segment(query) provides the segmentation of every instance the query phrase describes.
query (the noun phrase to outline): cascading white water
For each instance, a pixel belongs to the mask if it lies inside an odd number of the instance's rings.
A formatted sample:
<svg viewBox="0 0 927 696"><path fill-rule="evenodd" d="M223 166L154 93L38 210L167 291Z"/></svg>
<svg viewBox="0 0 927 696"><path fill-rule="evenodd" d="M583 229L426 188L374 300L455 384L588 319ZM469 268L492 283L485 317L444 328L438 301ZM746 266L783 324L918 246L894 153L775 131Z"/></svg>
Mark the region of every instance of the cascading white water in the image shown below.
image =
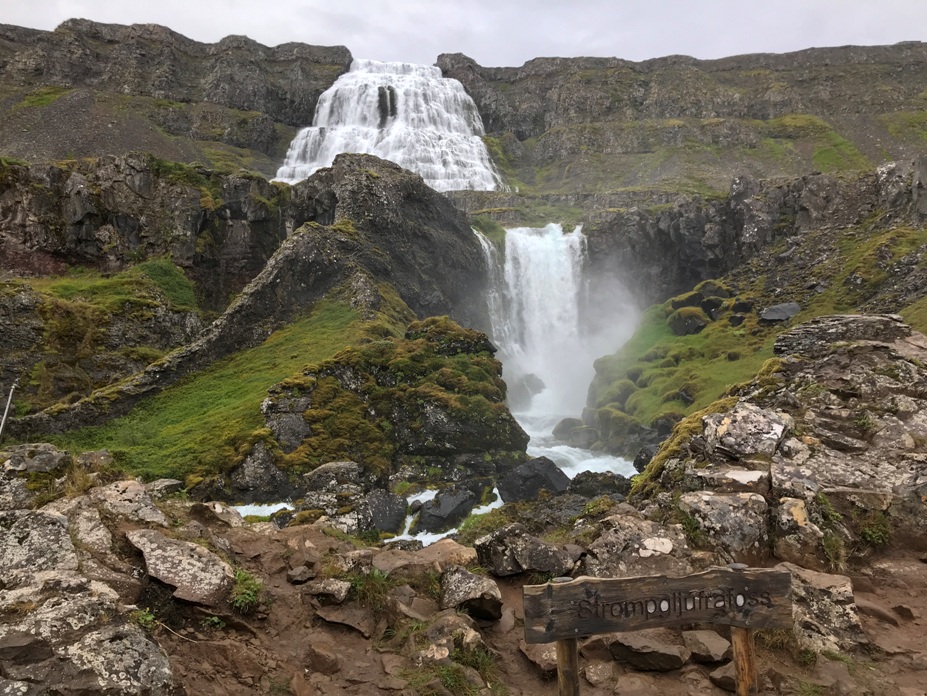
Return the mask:
<svg viewBox="0 0 927 696"><path fill-rule="evenodd" d="M349 72L343 75L320 97L312 126L301 130L291 143L283 165L277 172L277 180L294 183L306 178L319 169L330 166L337 154L345 152L373 154L420 174L428 185L437 190L496 190L500 184L482 140L483 125L475 105L459 81L442 77L439 67L355 59Z"/></svg>
<svg viewBox="0 0 927 696"><path fill-rule="evenodd" d="M600 356L612 352L632 334L636 321L636 309L617 279L587 278L582 270L586 244L580 226L566 234L559 224L550 224L543 228L516 228L506 230L504 253L477 232L490 268L490 291L488 302L493 335L509 389L509 403L515 417L532 439L527 452L532 456L548 456L571 477L583 470L608 471L629 475L636 473L626 460L565 445L551 436L552 429L562 418L582 413L588 387L594 375L593 361Z"/></svg>

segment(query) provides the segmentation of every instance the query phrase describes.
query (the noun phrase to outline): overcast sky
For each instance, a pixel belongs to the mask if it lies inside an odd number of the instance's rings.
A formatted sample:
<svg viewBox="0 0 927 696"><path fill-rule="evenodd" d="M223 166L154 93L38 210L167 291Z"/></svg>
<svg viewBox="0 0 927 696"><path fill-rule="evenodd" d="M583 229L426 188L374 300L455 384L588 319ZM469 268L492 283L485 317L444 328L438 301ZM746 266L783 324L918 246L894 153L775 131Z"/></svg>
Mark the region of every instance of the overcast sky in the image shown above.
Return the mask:
<svg viewBox="0 0 927 696"><path fill-rule="evenodd" d="M441 52L463 52L485 66L517 66L537 56L615 56L635 61L677 53L708 59L751 52L783 52L818 46L889 44L907 40L927 40L927 0L653 0L263 0L0 0L0 22L50 30L67 18L80 17L107 23L160 23L198 41L214 42L229 34L244 34L268 46L293 41L325 45L346 45L356 57L432 64Z"/></svg>

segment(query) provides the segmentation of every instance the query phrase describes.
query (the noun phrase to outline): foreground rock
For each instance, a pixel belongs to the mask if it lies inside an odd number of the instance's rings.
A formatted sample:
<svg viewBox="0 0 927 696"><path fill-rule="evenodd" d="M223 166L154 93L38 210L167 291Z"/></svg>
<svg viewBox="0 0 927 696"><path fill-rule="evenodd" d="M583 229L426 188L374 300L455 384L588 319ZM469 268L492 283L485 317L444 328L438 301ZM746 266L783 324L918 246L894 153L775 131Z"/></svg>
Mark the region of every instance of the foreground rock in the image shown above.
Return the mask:
<svg viewBox="0 0 927 696"><path fill-rule="evenodd" d="M579 554L561 546L547 543L528 534L523 525L512 523L488 535L476 540L474 544L479 562L484 568L488 568L493 575L506 576L533 571L555 577L560 577L570 574Z"/></svg>
<svg viewBox="0 0 927 696"><path fill-rule="evenodd" d="M154 530L137 530L125 534L130 543L142 552L148 572L151 576L175 588L173 596L179 599L209 606L216 605L225 599L231 587L234 574L230 566L213 553L197 544L169 538Z"/></svg>

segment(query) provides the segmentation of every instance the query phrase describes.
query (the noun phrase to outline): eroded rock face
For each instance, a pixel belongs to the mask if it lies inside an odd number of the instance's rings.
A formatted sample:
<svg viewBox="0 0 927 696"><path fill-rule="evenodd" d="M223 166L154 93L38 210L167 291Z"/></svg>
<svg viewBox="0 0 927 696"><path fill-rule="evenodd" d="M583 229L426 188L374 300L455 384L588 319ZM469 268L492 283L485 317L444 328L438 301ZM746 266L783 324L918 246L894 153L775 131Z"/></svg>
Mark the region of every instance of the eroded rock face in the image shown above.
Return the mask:
<svg viewBox="0 0 927 696"><path fill-rule="evenodd" d="M15 587L27 581L32 574L47 571L75 571L78 566L77 555L68 531L67 518L58 514L39 511L14 510L0 513L0 530L4 531L0 537L0 585L4 588Z"/></svg>
<svg viewBox="0 0 927 696"><path fill-rule="evenodd" d="M0 612L17 619L0 623L0 669L8 680L5 693L28 696L52 693L105 693L120 696L136 696L143 693L155 696L173 696L181 692L175 687L171 666L166 653L137 625L130 622L119 612L118 595L107 586L87 579L72 571L39 571L15 590L0 590ZM31 606L26 613L16 607Z"/></svg>
<svg viewBox="0 0 927 696"><path fill-rule="evenodd" d="M138 530L125 533L130 543L141 551L144 557L148 573L162 582L176 588L173 594L177 599L212 606L224 600L231 588L233 576L232 568L212 552L197 544L169 538L154 530Z"/></svg>
<svg viewBox="0 0 927 696"><path fill-rule="evenodd" d="M726 561L746 562L752 560L754 564L766 556L768 505L762 496L750 493L721 494L709 491L682 494L679 499L679 506L682 511L694 518L705 534L708 543L717 550Z"/></svg>

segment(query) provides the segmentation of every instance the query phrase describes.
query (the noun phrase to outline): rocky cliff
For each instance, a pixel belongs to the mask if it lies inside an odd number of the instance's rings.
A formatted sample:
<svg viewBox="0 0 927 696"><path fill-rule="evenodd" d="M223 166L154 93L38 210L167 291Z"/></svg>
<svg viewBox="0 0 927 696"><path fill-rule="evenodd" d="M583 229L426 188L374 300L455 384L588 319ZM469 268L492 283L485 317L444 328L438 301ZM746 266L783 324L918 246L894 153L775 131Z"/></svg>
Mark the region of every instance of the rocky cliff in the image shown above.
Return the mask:
<svg viewBox="0 0 927 696"><path fill-rule="evenodd" d="M834 171L861 168L889 160L910 158L921 151L925 129L923 84L927 73L927 45L914 42L892 46L815 49L780 55L760 54L705 61L676 55L637 63L614 58L535 58L519 68L485 68L462 54L443 54L437 60L445 75L459 79L479 107L494 155L512 183L524 190L552 193L629 189L706 191L724 190L732 172L762 177L799 175L813 170Z"/></svg>
<svg viewBox="0 0 927 696"><path fill-rule="evenodd" d="M291 43L269 48L242 36L230 36L215 44L200 44L159 25L111 25L82 20L68 20L51 32L0 25L0 107L7 125L0 134L0 151L35 162L109 154L120 155L130 150L143 149L170 160L203 163L235 169L241 166L273 175L296 128L311 124L317 99L352 62L346 47L322 47Z"/></svg>

